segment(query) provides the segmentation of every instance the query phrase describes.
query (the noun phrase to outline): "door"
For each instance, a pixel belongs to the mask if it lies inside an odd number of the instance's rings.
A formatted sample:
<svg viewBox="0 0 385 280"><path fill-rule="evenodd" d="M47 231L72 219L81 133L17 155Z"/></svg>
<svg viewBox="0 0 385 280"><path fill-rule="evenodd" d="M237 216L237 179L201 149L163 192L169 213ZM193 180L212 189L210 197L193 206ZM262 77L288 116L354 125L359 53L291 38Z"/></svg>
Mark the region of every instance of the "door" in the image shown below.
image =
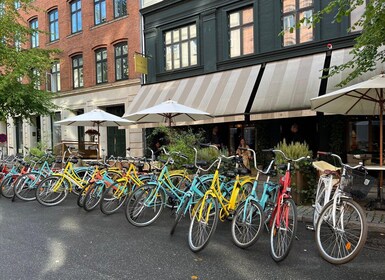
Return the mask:
<svg viewBox="0 0 385 280"><path fill-rule="evenodd" d="M126 156L126 130L124 129L120 129L117 127L107 127L107 155L108 157L112 155L117 156ZM120 117L123 116L124 112L124 107L122 104L121 106L107 107L106 110L107 112L115 115Z"/></svg>

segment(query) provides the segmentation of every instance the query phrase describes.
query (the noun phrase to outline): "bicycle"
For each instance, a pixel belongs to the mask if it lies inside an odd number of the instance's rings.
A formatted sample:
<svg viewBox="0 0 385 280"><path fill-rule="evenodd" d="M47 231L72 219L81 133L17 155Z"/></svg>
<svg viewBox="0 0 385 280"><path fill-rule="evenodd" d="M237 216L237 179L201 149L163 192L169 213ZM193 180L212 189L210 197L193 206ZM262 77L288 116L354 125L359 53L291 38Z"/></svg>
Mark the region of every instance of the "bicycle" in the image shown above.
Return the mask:
<svg viewBox="0 0 385 280"><path fill-rule="evenodd" d="M73 192L78 196L88 184L93 177L96 173L94 168L91 167L75 169L73 164L75 164L79 161L71 151L71 148L68 149L69 156L66 162L65 159L64 161L66 153L63 154L63 158L62 162L65 163L65 167L61 173L54 173L50 176L41 181L41 182L36 190L36 198L39 203L45 206L53 206L58 204L65 200L69 192Z"/></svg>
<svg viewBox="0 0 385 280"><path fill-rule="evenodd" d="M291 172L292 164L309 158L307 157L301 157L297 159L289 159L281 150L271 149L265 151L272 151L275 155L280 154L286 162L285 166L285 173L279 180L280 187L277 196L275 205L270 223L271 228L270 231L270 254L274 261L278 262L282 261L287 257L289 253L296 235L297 225L297 208L291 196Z"/></svg>
<svg viewBox="0 0 385 280"><path fill-rule="evenodd" d="M248 188L246 184L250 184L249 180L240 181L240 175L248 174L248 169L239 168L236 170L236 174L231 174L236 176L235 180L230 181L232 188L229 194L224 187L227 182L220 182L219 170L223 159L234 159L238 158L237 163L241 162L243 160L237 156L229 156L219 155L214 164L217 164L210 187L193 209L193 216L190 223L188 238L188 243L190 248L194 253L202 250L206 247L216 228L219 219L223 221L232 214L233 214L240 201L246 197L245 192ZM215 145L208 145L211 147L218 149Z"/></svg>
<svg viewBox="0 0 385 280"><path fill-rule="evenodd" d="M353 200L353 181L355 178L348 172L360 169L365 171L362 164L355 166L351 166L343 163L340 157L336 154L324 152L318 152L318 155L328 155L338 160L342 168L337 168L332 165L314 161L313 166L322 172L317 185L317 193L314 207L313 224L315 224L315 236L317 247L322 258L333 264L344 264L354 259L361 251L366 241L368 228L365 213L359 204ZM367 178L357 186L362 189L371 182Z"/></svg>
<svg viewBox="0 0 385 280"><path fill-rule="evenodd" d="M181 219L186 215L189 210L191 213L191 209L204 194L209 188L214 177L213 174L200 175L201 172L207 172L216 164L216 160L207 168L205 169L202 167L207 165L207 161L198 161L197 158L198 151L194 146L195 157L194 158L194 164L196 171L191 184L187 187L175 212L175 219L172 227L170 231L170 235L174 234L176 228ZM221 178L220 181L224 181L224 178ZM194 169L193 165L190 169Z"/></svg>
<svg viewBox="0 0 385 280"><path fill-rule="evenodd" d="M140 186L149 181L153 178L151 174L139 174L138 169L139 168L143 167L143 163L139 162L138 163L139 159L131 157L133 159L137 162L129 162L128 169L123 177L116 180L109 186L105 186L99 185L97 189L94 190L92 196L96 199L100 196L100 209L103 214L108 215L112 214L119 210L122 207L130 193Z"/></svg>
<svg viewBox="0 0 385 280"><path fill-rule="evenodd" d="M131 194L128 198L125 211L125 215L128 222L135 226L142 227L147 226L155 222L160 215L165 205L168 206L172 209L180 203L185 188L191 183L191 179L187 175L187 171L184 172L182 176L179 174L171 174L168 168L168 165L174 162L172 156L175 155L185 159L187 159L187 157L179 152L167 152L163 147L163 151L168 157L167 161L162 161L164 164L156 181L149 182L138 188L133 192ZM187 164L185 168L190 168Z"/></svg>
<svg viewBox="0 0 385 280"><path fill-rule="evenodd" d="M257 171L257 174L254 180L252 189L250 194L243 202L239 204L235 212L231 227L232 238L235 245L243 249L251 246L256 243L261 233L261 229L263 224L267 227L273 212L279 187L279 184L270 181L270 176L275 176L276 172L272 169L274 165L275 159L272 160L265 171L258 169L256 161L256 154L254 150L250 149L244 149L249 151L253 154L254 166ZM257 192L259 183L260 174L267 176L263 183L262 191L259 196Z"/></svg>

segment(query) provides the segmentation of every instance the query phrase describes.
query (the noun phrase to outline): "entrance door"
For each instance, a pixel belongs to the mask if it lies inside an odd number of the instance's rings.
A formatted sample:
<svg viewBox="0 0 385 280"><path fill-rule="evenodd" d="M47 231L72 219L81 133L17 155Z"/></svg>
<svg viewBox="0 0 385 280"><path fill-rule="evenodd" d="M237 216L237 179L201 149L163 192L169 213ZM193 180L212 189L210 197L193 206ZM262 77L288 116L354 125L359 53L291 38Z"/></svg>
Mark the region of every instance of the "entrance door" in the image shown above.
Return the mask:
<svg viewBox="0 0 385 280"><path fill-rule="evenodd" d="M107 155L108 157L112 155L117 156L126 156L126 136L125 129L120 129L117 127L107 127ZM124 113L124 107L123 105L121 106L107 107L106 110L107 112L115 115L121 117Z"/></svg>

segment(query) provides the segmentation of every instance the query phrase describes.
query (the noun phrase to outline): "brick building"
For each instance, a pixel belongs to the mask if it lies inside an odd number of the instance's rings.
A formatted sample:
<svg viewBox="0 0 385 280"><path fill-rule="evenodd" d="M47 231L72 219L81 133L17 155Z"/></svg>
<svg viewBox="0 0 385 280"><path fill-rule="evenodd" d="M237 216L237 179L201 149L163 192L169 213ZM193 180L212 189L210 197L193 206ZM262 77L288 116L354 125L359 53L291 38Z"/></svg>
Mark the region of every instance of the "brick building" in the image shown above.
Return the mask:
<svg viewBox="0 0 385 280"><path fill-rule="evenodd" d="M50 72L46 73L45 81L39 86L53 92L55 96L54 102L62 108L51 117L37 116L32 125L21 120L8 120L8 128L4 124L0 129L7 132L9 146L15 147L18 152L22 152L23 146L34 147L39 141L49 147L57 145L60 141L73 141L75 146L82 142L91 140L85 132L89 127L64 126L60 127L54 125L54 121L99 108L119 116L123 115L130 101L140 88L140 75L134 72L134 54L141 51L140 40L140 24L139 1L115 0L108 0L82 1L36 0L33 5L38 9L25 12L20 8L20 13L28 25L44 32L32 34L29 42L22 48L53 48L62 50L57 56L57 62L53 64ZM112 128L101 128L101 147L105 150L104 154L125 155L125 149L129 146L141 149L141 130L131 129L129 134L127 128L110 127Z"/></svg>

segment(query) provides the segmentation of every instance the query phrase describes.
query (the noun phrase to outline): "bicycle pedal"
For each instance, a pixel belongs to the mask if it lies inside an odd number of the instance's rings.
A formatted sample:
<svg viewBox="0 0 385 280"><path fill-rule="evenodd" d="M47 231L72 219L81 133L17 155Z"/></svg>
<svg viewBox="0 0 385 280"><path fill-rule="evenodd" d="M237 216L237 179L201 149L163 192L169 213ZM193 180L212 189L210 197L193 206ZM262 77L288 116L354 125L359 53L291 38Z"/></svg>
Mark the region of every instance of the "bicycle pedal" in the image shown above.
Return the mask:
<svg viewBox="0 0 385 280"><path fill-rule="evenodd" d="M299 241L300 240L296 234L295 239Z"/></svg>
<svg viewBox="0 0 385 280"><path fill-rule="evenodd" d="M314 226L310 225L306 225L306 229L308 230L315 231L315 230Z"/></svg>

